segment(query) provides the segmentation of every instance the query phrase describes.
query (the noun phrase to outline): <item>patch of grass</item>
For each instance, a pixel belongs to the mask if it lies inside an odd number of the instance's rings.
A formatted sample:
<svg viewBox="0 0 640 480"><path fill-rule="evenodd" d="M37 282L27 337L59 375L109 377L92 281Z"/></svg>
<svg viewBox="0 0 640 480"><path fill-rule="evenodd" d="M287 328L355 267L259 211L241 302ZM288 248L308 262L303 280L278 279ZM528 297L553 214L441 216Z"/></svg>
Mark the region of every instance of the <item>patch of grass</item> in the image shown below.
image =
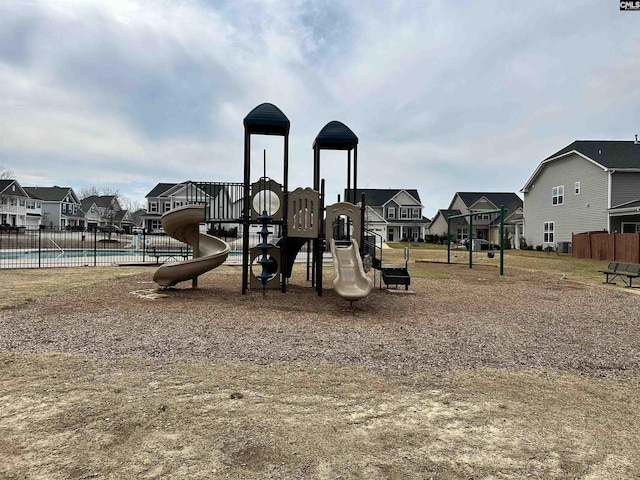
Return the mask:
<svg viewBox="0 0 640 480"><path fill-rule="evenodd" d="M3 280L0 284L0 309L12 308L17 307L47 296L56 295L74 289L86 287L142 273L150 273L149 267L80 267L78 268L19 269L2 271Z"/></svg>
<svg viewBox="0 0 640 480"><path fill-rule="evenodd" d="M408 247L412 249L429 250L446 250L446 245L440 245L431 243L423 242L387 242L388 246L395 249L402 249Z"/></svg>

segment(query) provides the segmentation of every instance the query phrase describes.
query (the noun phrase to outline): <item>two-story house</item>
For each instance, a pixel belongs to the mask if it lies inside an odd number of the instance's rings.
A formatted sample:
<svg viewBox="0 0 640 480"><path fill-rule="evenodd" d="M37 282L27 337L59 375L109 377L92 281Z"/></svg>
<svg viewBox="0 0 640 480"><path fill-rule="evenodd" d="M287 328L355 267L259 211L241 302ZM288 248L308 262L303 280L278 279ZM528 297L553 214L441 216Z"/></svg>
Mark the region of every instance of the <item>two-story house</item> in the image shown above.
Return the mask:
<svg viewBox="0 0 640 480"><path fill-rule="evenodd" d="M240 221L243 203L240 196L242 189L237 187L235 193L230 191L230 186L240 184L223 184L219 183L186 181L178 183L159 183L146 195L147 203L146 213L142 217L144 221L144 228L149 232L162 232L161 216L171 210L189 204L196 203L205 204L207 220L213 223L218 220L225 221Z"/></svg>
<svg viewBox="0 0 640 480"><path fill-rule="evenodd" d="M354 196L353 190L344 193L346 199L350 193L357 203L361 200L361 193L365 193L365 220L366 228L378 234L386 241L402 241L423 239L427 233L430 221L422 215L423 208L418 191L414 189L357 189Z"/></svg>
<svg viewBox="0 0 640 480"><path fill-rule="evenodd" d="M505 210L504 226L513 245L517 247L519 243L516 237L516 224L521 220L523 211L523 201L517 194L509 192L456 192L448 208L439 210L432 220L429 232L446 238L448 230L448 221L449 217L462 214L476 213L473 217L473 237L477 239L484 239L494 244L501 244L499 228L500 224L500 213L487 213L499 209L502 205ZM463 217L451 220L451 240L459 242L469 237L470 217Z"/></svg>
<svg viewBox="0 0 640 480"><path fill-rule="evenodd" d="M558 242L571 242L572 234L588 231L603 231L627 233L640 232L640 141L633 141L576 141L543 160L538 166L521 190L524 194L524 236L529 244L555 247Z"/></svg>
<svg viewBox="0 0 640 480"><path fill-rule="evenodd" d="M15 227L25 227L30 224L27 219L27 203L29 195L20 185L17 180L7 179L0 179L0 224Z"/></svg>
<svg viewBox="0 0 640 480"><path fill-rule="evenodd" d="M23 187L30 198L41 202L42 221L40 224L48 228L59 229L74 228L83 229L85 224L84 214L82 211L80 201L71 187L64 187L55 186L51 187Z"/></svg>
<svg viewBox="0 0 640 480"><path fill-rule="evenodd" d="M91 195L81 200L82 208L85 215L86 223L88 229L92 229L114 225L126 231L130 231L134 223L131 214L126 210L122 209L117 196L113 195Z"/></svg>

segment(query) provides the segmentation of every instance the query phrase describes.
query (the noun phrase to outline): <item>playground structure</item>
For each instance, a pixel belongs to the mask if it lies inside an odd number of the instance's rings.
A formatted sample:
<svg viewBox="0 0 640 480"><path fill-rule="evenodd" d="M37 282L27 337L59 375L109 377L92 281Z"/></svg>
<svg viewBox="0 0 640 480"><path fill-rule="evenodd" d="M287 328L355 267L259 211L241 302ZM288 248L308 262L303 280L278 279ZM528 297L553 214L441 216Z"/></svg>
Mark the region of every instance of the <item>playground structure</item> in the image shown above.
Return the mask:
<svg viewBox="0 0 640 480"><path fill-rule="evenodd" d="M194 259L160 269L153 278L161 285L168 286L190 279L197 285L197 276L221 264L229 251L229 245L222 241L213 243L213 236L202 234L196 235L198 227L186 227L182 219L189 212L189 225L193 225L196 219L211 226L235 223L242 227L242 271L241 290L243 295L250 289L280 289L284 293L292 273L294 262L303 245L313 246L307 262L307 278L321 297L323 288L323 259L325 251L330 251L335 268L334 291L351 302L366 297L371 291L373 283L365 274L362 258L365 254L373 255L372 267L382 269L381 255L376 258L376 244L374 235L365 235L364 220L365 196L356 205L357 177L357 136L343 123L333 120L323 127L313 143L314 161L313 187L298 188L289 192L288 177L288 158L290 121L274 104L263 103L252 110L244 119L244 183L195 183L187 193L188 206L167 212L162 218L163 228L170 234L194 246ZM282 183L266 176L266 157L263 175L252 183L250 150L252 135L273 135L283 137L284 146ZM341 150L347 152L347 184L344 201L325 206L324 179L320 178L321 150ZM261 243L250 246L250 230L259 228ZM269 241L275 230L279 238Z"/></svg>
<svg viewBox="0 0 640 480"><path fill-rule="evenodd" d="M193 286L197 286L197 277L202 274L224 263L230 251L230 246L219 238L199 232L199 226L204 215L204 207L200 205L187 205L167 212L162 218L163 228L168 235L191 246L193 250L193 258L179 263L169 263L161 265L154 274L153 280L162 287L174 286L181 281L192 280Z"/></svg>

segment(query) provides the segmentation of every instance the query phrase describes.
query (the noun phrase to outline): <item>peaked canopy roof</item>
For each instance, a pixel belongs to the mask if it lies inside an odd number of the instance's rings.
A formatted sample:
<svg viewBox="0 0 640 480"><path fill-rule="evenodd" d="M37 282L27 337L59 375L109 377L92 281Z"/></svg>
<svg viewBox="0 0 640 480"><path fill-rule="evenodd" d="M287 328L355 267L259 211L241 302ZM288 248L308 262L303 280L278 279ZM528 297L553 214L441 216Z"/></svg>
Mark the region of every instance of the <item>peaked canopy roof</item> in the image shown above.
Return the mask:
<svg viewBox="0 0 640 480"><path fill-rule="evenodd" d="M278 135L288 135L290 127L290 121L280 109L271 103L263 103L254 108L244 119L243 124L244 124L246 133L253 134Z"/></svg>
<svg viewBox="0 0 640 480"><path fill-rule="evenodd" d="M350 150L356 147L358 143L358 138L351 129L341 122L335 120L326 124L321 130L314 141L313 148L340 150Z"/></svg>

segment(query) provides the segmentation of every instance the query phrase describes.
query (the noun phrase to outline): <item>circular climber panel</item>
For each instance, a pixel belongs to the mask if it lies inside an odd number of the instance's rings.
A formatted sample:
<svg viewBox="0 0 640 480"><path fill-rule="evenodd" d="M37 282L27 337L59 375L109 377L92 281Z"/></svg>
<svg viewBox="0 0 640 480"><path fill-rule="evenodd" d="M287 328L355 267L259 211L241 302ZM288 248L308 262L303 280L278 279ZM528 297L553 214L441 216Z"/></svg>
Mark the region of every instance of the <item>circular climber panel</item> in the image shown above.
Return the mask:
<svg viewBox="0 0 640 480"><path fill-rule="evenodd" d="M260 216L265 210L269 216L274 216L280 209L281 204L280 199L276 193L271 190L260 190L253 198L252 206L255 212Z"/></svg>
<svg viewBox="0 0 640 480"><path fill-rule="evenodd" d="M267 258L269 262L267 265L267 273L271 276L270 280L279 273L279 267L278 260L272 255L268 254ZM259 263L261 258L262 258L262 254L259 254L253 261L251 265L251 271L255 276L261 274L263 265Z"/></svg>
<svg viewBox="0 0 640 480"><path fill-rule="evenodd" d="M267 274L272 275L267 282L267 288L272 289L279 288L280 284L280 250L276 247L271 247L266 255L269 262L267 265ZM251 289L260 289L262 285L262 280L256 277L262 273L262 264L258 262L262 257L262 253L258 247L252 247L250 255L250 274L249 285Z"/></svg>

